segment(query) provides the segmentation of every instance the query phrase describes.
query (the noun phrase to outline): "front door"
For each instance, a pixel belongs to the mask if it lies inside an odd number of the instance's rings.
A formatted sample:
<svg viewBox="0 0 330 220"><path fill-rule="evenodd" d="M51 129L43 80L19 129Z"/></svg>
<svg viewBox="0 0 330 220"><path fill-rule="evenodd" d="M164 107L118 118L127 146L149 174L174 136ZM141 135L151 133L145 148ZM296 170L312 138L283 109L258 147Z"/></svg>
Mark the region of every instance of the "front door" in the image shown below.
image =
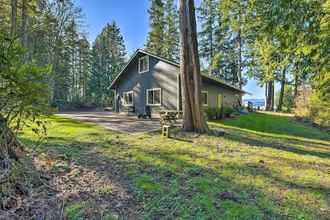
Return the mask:
<svg viewBox="0 0 330 220"><path fill-rule="evenodd" d="M223 95L222 94L218 94L217 103L217 107L220 108L223 106Z"/></svg>

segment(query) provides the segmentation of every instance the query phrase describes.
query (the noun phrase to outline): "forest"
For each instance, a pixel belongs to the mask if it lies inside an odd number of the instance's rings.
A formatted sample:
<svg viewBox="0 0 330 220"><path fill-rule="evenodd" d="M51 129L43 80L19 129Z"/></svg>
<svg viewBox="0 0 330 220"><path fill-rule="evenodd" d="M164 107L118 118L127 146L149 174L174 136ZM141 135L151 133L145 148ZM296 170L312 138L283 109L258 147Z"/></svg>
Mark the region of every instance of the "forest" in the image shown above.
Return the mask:
<svg viewBox="0 0 330 220"><path fill-rule="evenodd" d="M197 9L199 51L203 71L225 80L241 88L246 84L248 79L256 79L260 86L265 86L267 110L274 110L275 103L278 111L282 110L284 104L292 106L284 106L285 110L292 109L294 100L301 85L308 85L312 87L312 104L322 107L329 91L329 2L324 0L316 1L251 1L203 0ZM112 97L109 85L119 72L127 60L128 56L123 37L115 21L109 21L93 42L88 42L85 28L86 20L83 11L70 0L57 1L37 0L30 1L24 0L1 0L0 22L2 46L6 47L9 39L23 49L17 54L23 57L24 64L32 63L37 67L49 68L45 80L49 90L48 104L57 109L104 106L110 105ZM178 62L180 53L179 36L179 21L177 5L174 0L150 0L149 17L150 30L146 38L145 49L158 55ZM280 89L275 102L275 83L279 83Z"/></svg>

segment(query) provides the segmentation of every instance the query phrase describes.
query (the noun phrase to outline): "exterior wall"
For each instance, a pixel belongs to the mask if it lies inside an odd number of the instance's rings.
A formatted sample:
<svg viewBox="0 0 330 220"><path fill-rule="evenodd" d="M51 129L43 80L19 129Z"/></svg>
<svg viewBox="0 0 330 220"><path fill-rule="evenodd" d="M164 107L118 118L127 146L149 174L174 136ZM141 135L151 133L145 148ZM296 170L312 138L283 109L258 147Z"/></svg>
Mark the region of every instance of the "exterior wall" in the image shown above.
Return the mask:
<svg viewBox="0 0 330 220"><path fill-rule="evenodd" d="M203 91L207 91L208 93L208 106L206 107L218 107L218 95L221 94L223 95L223 106L230 107L234 107L232 106L237 105L238 101L239 93L234 91L234 90L223 87L211 82L204 80L202 82L202 86L201 90Z"/></svg>
<svg viewBox="0 0 330 220"><path fill-rule="evenodd" d="M181 102L179 107L179 67L160 60L149 55L149 71L144 73L138 73L138 64L139 58L146 55L139 53L130 63L124 73L120 77L116 83L115 91L116 97L116 101L119 94L122 98L124 92L133 91L133 106L134 104L136 114L145 114L146 99L146 89L161 88L161 106L150 106L152 113L156 113L161 110L182 110ZM203 78L202 83L202 91L208 91L208 107L218 107L218 95L223 94L223 106L232 107L238 103L239 92L210 80L206 78ZM123 111L123 106L121 105L120 111ZM117 109L118 103L116 103L116 109Z"/></svg>
<svg viewBox="0 0 330 220"><path fill-rule="evenodd" d="M135 107L136 114L145 114L146 98L146 90L154 88L161 88L161 106L150 106L152 113L156 113L160 110L177 110L178 106L178 69L177 67L167 63L159 60L149 55L149 71L144 73L138 73L138 61L141 56L145 56L143 54L139 54L136 58L132 60L127 69L125 74L122 75L117 84L116 91L116 96L120 95L122 98L124 93L132 90L134 95L133 99L133 103Z"/></svg>

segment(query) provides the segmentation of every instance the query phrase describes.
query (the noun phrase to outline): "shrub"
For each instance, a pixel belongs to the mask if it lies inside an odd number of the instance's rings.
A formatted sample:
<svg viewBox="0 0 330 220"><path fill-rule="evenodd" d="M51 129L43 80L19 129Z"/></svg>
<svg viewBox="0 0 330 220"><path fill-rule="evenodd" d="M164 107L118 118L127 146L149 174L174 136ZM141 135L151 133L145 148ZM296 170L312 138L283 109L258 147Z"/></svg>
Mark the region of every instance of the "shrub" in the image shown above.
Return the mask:
<svg viewBox="0 0 330 220"><path fill-rule="evenodd" d="M217 108L211 107L207 107L205 110L206 116L208 120L213 120L218 118L218 113Z"/></svg>
<svg viewBox="0 0 330 220"><path fill-rule="evenodd" d="M233 112L234 112L234 109L229 107L223 107L223 109L222 110L225 117L230 117Z"/></svg>
<svg viewBox="0 0 330 220"><path fill-rule="evenodd" d="M211 120L220 119L224 117L230 117L230 115L235 111L232 108L228 107L219 108L217 107L207 107L205 110L206 115L208 120Z"/></svg>
<svg viewBox="0 0 330 220"><path fill-rule="evenodd" d="M295 100L295 116L301 119L303 119L307 121L311 121L316 124L323 127L329 128L330 126L330 106L329 102L321 100L319 94L310 87L302 86L304 87L299 88L298 96Z"/></svg>

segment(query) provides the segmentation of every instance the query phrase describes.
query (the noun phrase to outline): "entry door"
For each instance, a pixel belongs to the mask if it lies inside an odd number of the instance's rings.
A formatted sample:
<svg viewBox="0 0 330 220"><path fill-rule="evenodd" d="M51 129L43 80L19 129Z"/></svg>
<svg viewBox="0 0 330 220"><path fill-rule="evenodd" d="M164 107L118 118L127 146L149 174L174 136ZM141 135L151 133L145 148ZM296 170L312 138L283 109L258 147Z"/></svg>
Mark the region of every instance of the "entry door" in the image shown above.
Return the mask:
<svg viewBox="0 0 330 220"><path fill-rule="evenodd" d="M223 95L222 94L218 94L217 103L217 105L220 109L223 105Z"/></svg>

